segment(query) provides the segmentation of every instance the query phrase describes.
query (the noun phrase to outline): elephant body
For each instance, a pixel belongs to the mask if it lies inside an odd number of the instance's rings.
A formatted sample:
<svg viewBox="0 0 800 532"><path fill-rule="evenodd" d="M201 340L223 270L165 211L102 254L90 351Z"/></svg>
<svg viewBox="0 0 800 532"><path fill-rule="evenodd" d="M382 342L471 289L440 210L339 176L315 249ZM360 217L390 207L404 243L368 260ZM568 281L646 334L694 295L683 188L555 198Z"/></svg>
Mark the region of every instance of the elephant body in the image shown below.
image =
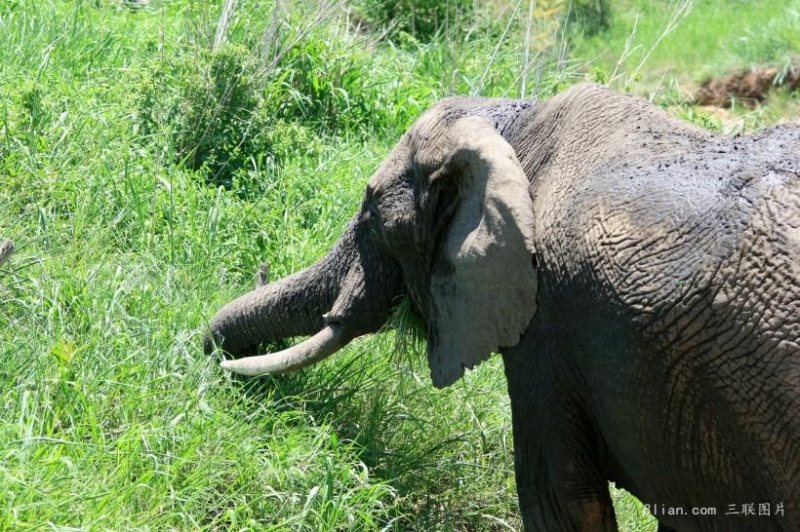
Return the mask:
<svg viewBox="0 0 800 532"><path fill-rule="evenodd" d="M527 531L616 531L607 482L613 480L653 507L661 524L681 531L798 530L800 479L800 127L786 124L752 136L718 137L674 118L646 102L589 84L576 86L546 102L458 98L445 99L423 115L371 179L360 211L332 252L312 268L229 303L212 321L207 351L219 344L232 355L263 341L298 334L318 334L284 353L224 362L226 368L249 374L293 370L327 356L355 336L376 331L398 297L407 295L428 327L428 353L434 385L447 386L494 351L502 353L512 408L516 478L523 521ZM742 515L742 504L783 504L784 517ZM693 515L694 508L713 508L717 515ZM273 324L290 321L285 331Z"/></svg>
<svg viewBox="0 0 800 532"><path fill-rule="evenodd" d="M557 141L596 130L591 144L600 155L577 161L567 147L546 147L544 157L522 155L519 160L532 180L531 192L537 217L538 305L549 312L538 312L519 344L503 352L514 416L515 448L528 450L516 453L517 477L533 479L525 470L550 471L550 478L519 487L521 504L529 504L527 528L544 531L561 516L575 517L573 522L605 521L608 530L613 520L605 482L613 480L656 508L715 508L718 514L699 527L696 516L664 516L663 521L678 530L790 530L792 521L723 514L746 503L790 503L800 478L800 165L800 133L796 127L777 128L752 137L720 138L696 130L636 101L643 113L629 113L609 130L590 122L614 123L603 111L560 117L558 125L575 127L544 135ZM591 493L596 509L586 512L586 493ZM585 111L588 101L575 106Z"/></svg>

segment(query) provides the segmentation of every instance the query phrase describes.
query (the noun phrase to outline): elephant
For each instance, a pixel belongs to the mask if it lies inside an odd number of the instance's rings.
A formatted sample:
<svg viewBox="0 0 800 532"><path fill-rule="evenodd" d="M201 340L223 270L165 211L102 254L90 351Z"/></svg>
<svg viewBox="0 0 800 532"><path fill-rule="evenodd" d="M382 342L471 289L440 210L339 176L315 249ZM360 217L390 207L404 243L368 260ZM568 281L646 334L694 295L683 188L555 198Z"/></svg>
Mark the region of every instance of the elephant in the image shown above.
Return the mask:
<svg viewBox="0 0 800 532"><path fill-rule="evenodd" d="M525 531L617 531L608 482L624 487L652 509L662 531L800 531L800 267L800 125L787 123L748 135L717 135L674 117L647 101L594 84L580 83L544 101L462 97L444 98L422 114L369 179L359 210L330 251L308 268L249 292L222 307L211 320L203 342L206 353L226 353L221 368L245 375L291 372L327 358L356 337L379 331L399 300L406 297L426 328L427 356L434 387L447 387L494 352L502 357L511 407L515 475L521 516ZM278 353L253 355L260 343L295 336L310 337Z"/></svg>

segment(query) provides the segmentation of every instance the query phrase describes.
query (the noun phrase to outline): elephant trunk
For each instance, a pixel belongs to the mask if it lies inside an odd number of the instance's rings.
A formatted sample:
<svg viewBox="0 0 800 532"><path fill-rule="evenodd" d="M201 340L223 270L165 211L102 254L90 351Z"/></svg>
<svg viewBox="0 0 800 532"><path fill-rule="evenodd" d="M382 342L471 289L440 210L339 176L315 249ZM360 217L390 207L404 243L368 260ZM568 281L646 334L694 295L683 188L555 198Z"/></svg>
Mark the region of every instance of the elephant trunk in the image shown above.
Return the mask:
<svg viewBox="0 0 800 532"><path fill-rule="evenodd" d="M260 343L294 336L313 335L324 327L324 314L330 310L336 300L342 280L347 273L353 254L353 228L351 224L331 251L321 260L308 268L278 281L257 288L225 305L210 321L210 332L204 339L204 350L209 355L217 347L234 356L243 354Z"/></svg>
<svg viewBox="0 0 800 532"><path fill-rule="evenodd" d="M211 334L206 336L205 349L207 353L213 352L215 346L221 346L227 352L233 355L241 354L248 349L263 342L287 337L313 334L323 327L323 315L330 307L335 299L331 283L326 283L316 268L311 267L272 284L260 287L230 302L217 312L210 322Z"/></svg>

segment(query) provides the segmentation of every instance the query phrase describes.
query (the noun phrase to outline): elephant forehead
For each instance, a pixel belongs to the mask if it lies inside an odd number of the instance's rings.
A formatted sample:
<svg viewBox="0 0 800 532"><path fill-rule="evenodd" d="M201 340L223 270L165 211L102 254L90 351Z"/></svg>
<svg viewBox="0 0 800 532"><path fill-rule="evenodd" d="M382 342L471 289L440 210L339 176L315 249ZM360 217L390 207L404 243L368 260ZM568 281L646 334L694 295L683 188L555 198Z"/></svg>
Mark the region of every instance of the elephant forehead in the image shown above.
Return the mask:
<svg viewBox="0 0 800 532"><path fill-rule="evenodd" d="M377 196L389 193L390 190L413 175L420 176L426 176L442 164L445 157L445 139L441 138L440 109L432 108L425 113L400 140L392 151L384 160L369 180L367 186L369 192Z"/></svg>
<svg viewBox="0 0 800 532"><path fill-rule="evenodd" d="M452 151L454 142L458 144L458 132L451 132L451 127L466 117L479 117L494 130L504 135L511 129L535 106L535 102L490 98L451 97L438 102L419 117L413 125L401 139L369 181L368 186L376 192L395 186L398 180L412 176L423 183L428 176L443 164Z"/></svg>
<svg viewBox="0 0 800 532"><path fill-rule="evenodd" d="M424 172L431 172L443 164L455 145L461 144L461 138L465 133L465 129L456 126L468 117L476 118L472 125L480 123L487 125L490 130L501 132L526 110L532 107L533 103L502 99L453 97L443 100L424 113L415 123L407 134L408 145L413 155L413 164Z"/></svg>
<svg viewBox="0 0 800 532"><path fill-rule="evenodd" d="M444 110L440 108L432 108L421 117L407 134L408 143L413 157L413 165L424 173L429 173L442 165L446 156L446 123L443 119Z"/></svg>
<svg viewBox="0 0 800 532"><path fill-rule="evenodd" d="M404 174L408 172L412 164L411 152L404 138L400 142L386 158L368 181L367 187L368 193L376 196L380 196L384 194L393 187L397 185L402 178Z"/></svg>

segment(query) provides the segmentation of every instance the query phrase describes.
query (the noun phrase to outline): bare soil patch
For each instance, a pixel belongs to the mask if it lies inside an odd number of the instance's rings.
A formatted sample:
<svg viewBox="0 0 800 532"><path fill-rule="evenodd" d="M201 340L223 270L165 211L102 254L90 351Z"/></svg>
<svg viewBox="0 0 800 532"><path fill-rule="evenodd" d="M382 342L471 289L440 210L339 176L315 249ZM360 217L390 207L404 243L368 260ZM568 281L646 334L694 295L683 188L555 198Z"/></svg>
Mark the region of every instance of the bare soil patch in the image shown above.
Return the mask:
<svg viewBox="0 0 800 532"><path fill-rule="evenodd" d="M695 94L695 101L697 105L727 108L731 107L734 100L739 104L751 108L755 107L766 99L770 91L778 87L788 87L790 91L800 90L800 67L792 67L783 69L775 67L757 67L744 71L719 77L706 79Z"/></svg>

